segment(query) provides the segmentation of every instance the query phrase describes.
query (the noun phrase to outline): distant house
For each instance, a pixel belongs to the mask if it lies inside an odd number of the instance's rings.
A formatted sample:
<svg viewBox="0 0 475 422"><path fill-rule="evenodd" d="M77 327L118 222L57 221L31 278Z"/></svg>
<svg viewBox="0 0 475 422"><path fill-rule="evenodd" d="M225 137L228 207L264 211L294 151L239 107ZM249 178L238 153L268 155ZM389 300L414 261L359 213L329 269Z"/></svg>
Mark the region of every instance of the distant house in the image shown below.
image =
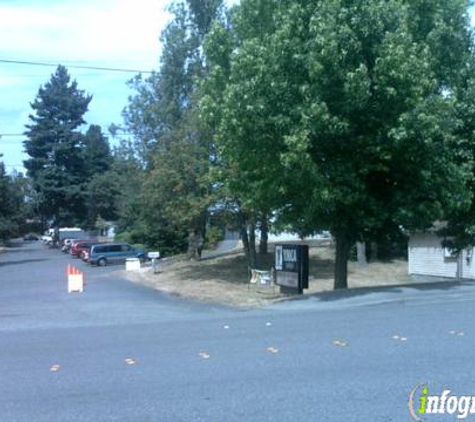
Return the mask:
<svg viewBox="0 0 475 422"><path fill-rule="evenodd" d="M458 255L453 253L450 249L442 246L443 238L439 237L434 231L419 233L414 233L410 235L408 246L408 271L410 275L421 276L426 276L463 279L475 279L475 263L473 259L473 248L463 250Z"/></svg>

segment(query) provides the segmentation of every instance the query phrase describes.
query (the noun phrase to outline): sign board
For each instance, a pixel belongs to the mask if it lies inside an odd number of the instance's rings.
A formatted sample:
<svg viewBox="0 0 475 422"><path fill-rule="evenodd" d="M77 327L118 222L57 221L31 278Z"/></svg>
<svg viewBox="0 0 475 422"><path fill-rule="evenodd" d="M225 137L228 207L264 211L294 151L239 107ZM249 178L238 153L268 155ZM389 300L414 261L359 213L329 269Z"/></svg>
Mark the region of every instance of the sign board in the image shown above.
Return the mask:
<svg viewBox="0 0 475 422"><path fill-rule="evenodd" d="M288 291L288 289L297 290L298 293L302 294L304 289L308 289L308 264L309 258L308 245L279 244L275 246L275 258L276 284L280 286L282 291Z"/></svg>

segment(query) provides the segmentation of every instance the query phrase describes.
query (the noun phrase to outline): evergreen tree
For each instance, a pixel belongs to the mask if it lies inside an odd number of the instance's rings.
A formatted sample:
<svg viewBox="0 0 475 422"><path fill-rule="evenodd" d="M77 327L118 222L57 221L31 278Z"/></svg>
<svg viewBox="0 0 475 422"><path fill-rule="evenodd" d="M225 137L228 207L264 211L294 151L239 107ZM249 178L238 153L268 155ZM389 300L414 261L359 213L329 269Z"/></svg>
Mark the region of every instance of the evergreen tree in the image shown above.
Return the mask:
<svg viewBox="0 0 475 422"><path fill-rule="evenodd" d="M119 194L119 175L109 171L112 163L112 157L108 141L102 132L101 127L97 125L91 125L84 136L83 158L84 162L84 177L86 185L85 197L87 212L87 217L84 224L86 228L94 229L98 220L102 218L108 221L115 220L116 217L115 196Z"/></svg>
<svg viewBox="0 0 475 422"><path fill-rule="evenodd" d="M6 172L5 167L3 162L0 162L0 240L4 240L12 236L18 235L22 225L24 226L26 214L25 200L23 193L22 185L24 184L24 179L21 175L13 176L9 176Z"/></svg>
<svg viewBox="0 0 475 422"><path fill-rule="evenodd" d="M104 135L100 126L98 125L90 125L90 126L84 137L83 160L84 160L85 174L89 177L103 173L110 169L112 157L109 144L107 139Z"/></svg>
<svg viewBox="0 0 475 422"><path fill-rule="evenodd" d="M83 91L79 89L76 81L71 81L69 74L64 66L58 66L57 70L51 77L50 81L40 88L37 96L31 106L34 112L30 117L31 122L27 127L26 135L28 139L24 143L26 153L31 157L24 162L29 177L33 180L34 189L38 192L38 209L42 217L49 220L53 220L56 225L66 225L73 224L84 218L85 210L84 198L85 172L82 150L84 137L77 129L85 122L83 117L92 98Z"/></svg>

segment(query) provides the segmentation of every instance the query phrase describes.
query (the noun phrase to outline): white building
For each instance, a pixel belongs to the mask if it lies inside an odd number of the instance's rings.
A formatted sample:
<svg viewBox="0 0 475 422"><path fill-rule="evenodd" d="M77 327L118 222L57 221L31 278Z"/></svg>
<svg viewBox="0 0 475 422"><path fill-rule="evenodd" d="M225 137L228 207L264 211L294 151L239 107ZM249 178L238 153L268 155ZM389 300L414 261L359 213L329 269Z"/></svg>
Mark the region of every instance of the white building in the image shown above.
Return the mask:
<svg viewBox="0 0 475 422"><path fill-rule="evenodd" d="M408 271L410 275L415 275L467 279L475 279L475 263L473 260L473 248L464 250L455 256L449 249L442 246L442 238L431 232L411 234L408 246Z"/></svg>

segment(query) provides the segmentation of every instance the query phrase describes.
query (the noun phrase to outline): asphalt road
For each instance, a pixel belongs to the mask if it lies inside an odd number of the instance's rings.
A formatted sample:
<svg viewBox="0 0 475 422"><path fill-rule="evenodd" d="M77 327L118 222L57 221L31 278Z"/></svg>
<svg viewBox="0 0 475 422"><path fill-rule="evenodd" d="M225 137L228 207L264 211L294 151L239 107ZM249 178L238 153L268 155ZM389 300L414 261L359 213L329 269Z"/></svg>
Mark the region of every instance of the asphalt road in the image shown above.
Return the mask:
<svg viewBox="0 0 475 422"><path fill-rule="evenodd" d="M447 386L455 394L475 395L474 347L475 343L475 285L471 283L446 283L328 295L279 305L263 310L246 311L182 301L113 276L118 267L88 268L75 259L75 264L86 271L88 286L83 294L67 294L66 267L72 261L68 256L31 242L0 255L0 422L50 422L91 421L98 422L195 421L212 422L247 421L409 421L408 396L416 385L426 383L432 393L439 393ZM427 415L426 420L457 420L456 416Z"/></svg>

